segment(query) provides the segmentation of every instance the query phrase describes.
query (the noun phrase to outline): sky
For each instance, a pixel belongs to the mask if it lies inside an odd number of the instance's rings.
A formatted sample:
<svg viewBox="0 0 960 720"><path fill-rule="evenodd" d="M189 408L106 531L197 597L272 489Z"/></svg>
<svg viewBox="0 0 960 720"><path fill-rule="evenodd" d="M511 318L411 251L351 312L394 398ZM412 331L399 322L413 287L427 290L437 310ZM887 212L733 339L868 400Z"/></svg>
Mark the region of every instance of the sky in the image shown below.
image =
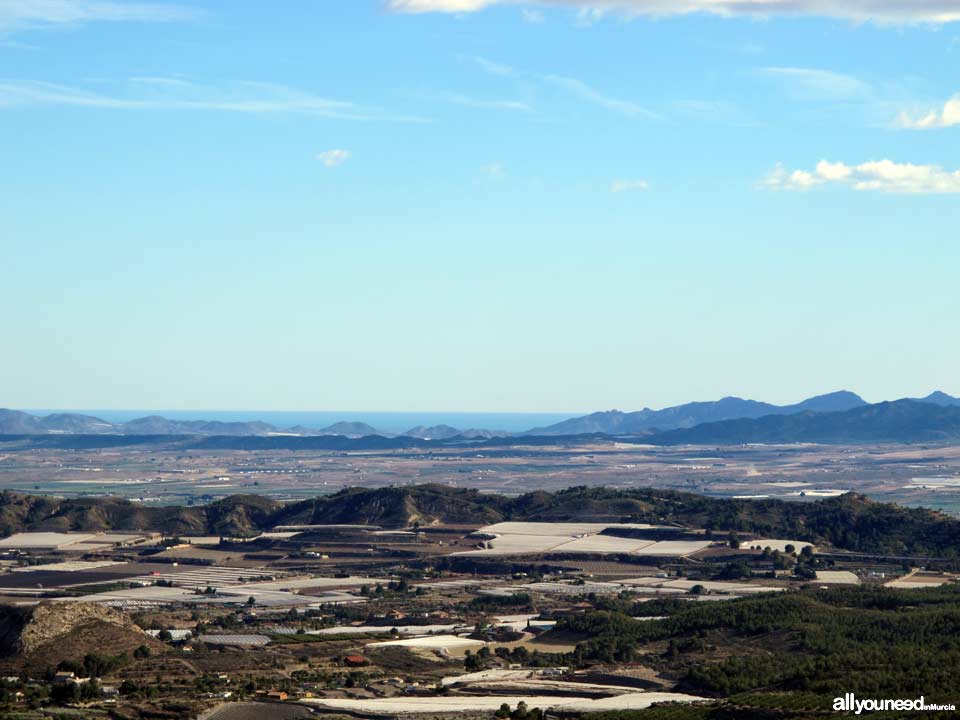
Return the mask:
<svg viewBox="0 0 960 720"><path fill-rule="evenodd" d="M631 410L736 395L782 403L847 387L873 400L925 394L936 387L959 395L960 311L960 0L542 0L320 0L280 4L246 0L0 0L0 407L316 410L552 411Z"/></svg>

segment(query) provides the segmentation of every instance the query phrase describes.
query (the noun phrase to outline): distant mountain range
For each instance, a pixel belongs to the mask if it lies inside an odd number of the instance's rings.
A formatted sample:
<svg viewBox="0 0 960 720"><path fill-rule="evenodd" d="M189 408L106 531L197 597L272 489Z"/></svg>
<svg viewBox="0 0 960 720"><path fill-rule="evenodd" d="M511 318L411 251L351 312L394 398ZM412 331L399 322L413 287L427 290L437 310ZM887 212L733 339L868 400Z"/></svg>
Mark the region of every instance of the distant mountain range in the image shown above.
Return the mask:
<svg viewBox="0 0 960 720"><path fill-rule="evenodd" d="M841 412L818 413L804 412L788 415L769 415L759 418L743 418L703 424L690 428L670 430L652 435L646 440L652 444L717 444L722 445L756 443L867 443L936 442L960 440L960 403L951 398L952 402L939 404L920 400L901 400L868 405Z"/></svg>
<svg viewBox="0 0 960 720"><path fill-rule="evenodd" d="M572 418L550 426L532 429L523 434L540 436L585 434L590 433L619 434L635 434L653 431L693 427L700 424L740 418L757 418L769 415L788 415L805 411L822 412L836 412L864 406L869 404L856 394L847 390L814 397L792 405L781 406L737 397L727 397L711 402L694 402L658 410L646 409L627 413L616 410L595 413L582 417Z"/></svg>
<svg viewBox="0 0 960 720"><path fill-rule="evenodd" d="M364 422L339 422L321 429L302 427L280 428L265 422L236 422L193 420L172 420L156 415L115 424L96 417L73 413L56 413L40 417L21 411L0 409L0 435L59 435L200 436L282 438L338 436L353 439L368 438L379 447L383 438L410 438L430 442L490 442L513 437L527 442L550 443L552 438L589 435L641 437L654 444L698 443L912 441L960 438L960 432L953 426L954 409L960 417L960 399L938 390L922 398L870 404L854 392L840 391L810 398L795 404L783 406L730 396L711 402L694 402L659 410L645 409L634 412L609 411L594 413L516 434L478 429L461 430L448 425L418 426L401 433L385 433Z"/></svg>
<svg viewBox="0 0 960 720"><path fill-rule="evenodd" d="M149 416L120 423L112 423L94 416L72 413L61 413L39 416L16 410L0 409L0 435L31 435L56 434L161 436L169 435L264 436L278 435L321 436L342 436L350 438L373 436L391 437L396 434L383 432L364 422L339 422L320 429L297 426L289 428L279 428L263 421L237 422L194 420L186 421L169 419L159 416ZM442 440L456 437L480 439L504 436L508 433L477 429L461 430L447 425L418 426L401 433L401 437Z"/></svg>

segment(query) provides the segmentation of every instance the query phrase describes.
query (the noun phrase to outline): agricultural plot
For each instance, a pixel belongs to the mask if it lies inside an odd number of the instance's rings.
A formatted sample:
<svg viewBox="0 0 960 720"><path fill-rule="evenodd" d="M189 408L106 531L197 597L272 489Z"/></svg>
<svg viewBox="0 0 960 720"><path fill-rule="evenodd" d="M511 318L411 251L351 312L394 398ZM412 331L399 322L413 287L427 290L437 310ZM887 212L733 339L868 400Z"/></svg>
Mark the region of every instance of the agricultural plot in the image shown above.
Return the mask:
<svg viewBox="0 0 960 720"><path fill-rule="evenodd" d="M414 588L418 589L422 588L427 591L448 590L462 590L480 587L487 585L493 585L503 582L498 579L467 578L469 579L433 582L416 584Z"/></svg>
<svg viewBox="0 0 960 720"><path fill-rule="evenodd" d="M576 539L572 541L554 548L551 552L564 553L616 553L629 554L656 544L653 540L625 538L603 535L598 534Z"/></svg>
<svg viewBox="0 0 960 720"><path fill-rule="evenodd" d="M484 542L485 546L480 549L456 553L453 555L526 555L552 553L613 554L629 554L680 557L692 554L711 546L711 541L656 541L652 539L615 537L599 534L607 529L656 530L673 528L643 524L503 522L481 528L475 534L495 537Z"/></svg>
<svg viewBox="0 0 960 720"><path fill-rule="evenodd" d="M202 635L197 638L200 642L212 645L251 647L264 646L270 643L269 636L254 634L237 635Z"/></svg>
<svg viewBox="0 0 960 720"><path fill-rule="evenodd" d="M781 539L771 539L764 538L758 539L745 540L741 544L741 548L757 549L761 550L768 548L782 552L786 552L786 547L789 545L793 547L797 553L801 552L805 547L810 547L815 550L815 548L811 543L797 540Z"/></svg>
<svg viewBox="0 0 960 720"><path fill-rule="evenodd" d="M677 557L685 557L701 551L711 546L712 541L682 541L670 540L668 541L660 541L634 552L635 555L652 556Z"/></svg>
<svg viewBox="0 0 960 720"><path fill-rule="evenodd" d="M560 522L556 523L542 522L503 522L481 528L476 533L500 535L530 535L553 536L566 536L570 538L597 534L608 528L635 529L645 530L664 529L665 526L658 526L646 524L590 523L568 523Z"/></svg>
<svg viewBox="0 0 960 720"><path fill-rule="evenodd" d="M620 593L624 588L616 583L608 582L590 582L578 583L566 582L544 582L532 583L517 587L516 590L525 590L567 596L578 596L590 594L604 595Z"/></svg>
<svg viewBox="0 0 960 720"><path fill-rule="evenodd" d="M366 647L370 648L389 647L401 647L429 649L434 650L464 648L478 648L484 645L483 641L452 635L434 635L414 638L368 643Z"/></svg>
<svg viewBox="0 0 960 720"><path fill-rule="evenodd" d="M383 579L350 576L345 578L317 577L297 577L278 580L248 583L246 586L252 589L269 590L292 590L315 589L323 590L332 589L351 589L380 584L385 586L391 581ZM246 575L250 575L249 569Z"/></svg>
<svg viewBox="0 0 960 720"><path fill-rule="evenodd" d="M102 568L123 565L127 563L119 561L68 561L60 563L50 563L16 568L12 568L12 572L26 573L47 571L62 572L76 572L94 570Z"/></svg>
<svg viewBox="0 0 960 720"><path fill-rule="evenodd" d="M919 589L937 587L956 581L953 577L941 575L929 575L918 573L915 573L887 582L886 587L897 589Z"/></svg>
<svg viewBox="0 0 960 720"><path fill-rule="evenodd" d="M704 698L677 693L651 692L629 692L624 694L603 698L569 697L542 695L526 696L495 695L487 696L452 695L444 697L407 697L364 699L307 699L300 702L320 709L389 717L414 714L473 712L495 712L504 702L514 707L522 700L531 708L537 707L558 712L596 712L608 710L638 710L646 708L655 703L669 702L684 703L702 702Z"/></svg>
<svg viewBox="0 0 960 720"><path fill-rule="evenodd" d="M179 587L188 588L195 588L217 587L242 584L264 573L255 569L206 566L198 569L183 570L164 572L133 578L131 580L147 583L152 583L160 580L172 582Z"/></svg>
<svg viewBox="0 0 960 720"><path fill-rule="evenodd" d="M439 634L449 634L457 630L469 629L464 626L453 624L446 625L398 626L341 626L309 631L305 634L328 635L349 635L382 634L395 632L400 635L421 636Z"/></svg>
<svg viewBox="0 0 960 720"><path fill-rule="evenodd" d="M817 571L816 581L821 583L828 584L855 585L860 583L859 577L854 573L847 571Z"/></svg>
<svg viewBox="0 0 960 720"><path fill-rule="evenodd" d="M469 556L496 555L519 555L542 554L569 542L570 538L566 536L546 535L518 535L502 535L491 541L487 541L488 547L476 550L454 553L454 555Z"/></svg>
<svg viewBox="0 0 960 720"><path fill-rule="evenodd" d="M164 604L168 603L194 601L199 597L193 589L178 587L144 586L106 592L79 598L58 598L57 601L64 602L70 602L77 601L103 603L123 607L128 603Z"/></svg>
<svg viewBox="0 0 960 720"><path fill-rule="evenodd" d="M28 549L49 550L63 549L73 544L93 539L96 535L92 534L45 532L28 532L24 533L17 533L0 540L0 549L11 549L24 550Z"/></svg>
<svg viewBox="0 0 960 720"><path fill-rule="evenodd" d="M683 579L642 578L617 581L623 585L628 587L633 591L672 590L687 592L698 586L710 592L742 595L767 592L782 591L786 588L747 583L742 583L711 581L698 581Z"/></svg>

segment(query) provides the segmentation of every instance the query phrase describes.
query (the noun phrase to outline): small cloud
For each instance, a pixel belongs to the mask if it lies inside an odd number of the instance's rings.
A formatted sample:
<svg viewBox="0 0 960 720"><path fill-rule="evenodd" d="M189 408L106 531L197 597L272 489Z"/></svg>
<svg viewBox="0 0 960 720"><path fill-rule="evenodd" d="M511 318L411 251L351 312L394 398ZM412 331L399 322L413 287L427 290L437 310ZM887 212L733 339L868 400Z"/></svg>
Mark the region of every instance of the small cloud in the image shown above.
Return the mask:
<svg viewBox="0 0 960 720"><path fill-rule="evenodd" d="M111 91L92 92L84 86L79 87L27 80L0 80L0 108L37 105L68 106L134 111L201 111L258 114L302 114L350 120L391 120L401 122L423 122L420 118L391 116L378 109L361 107L351 102L327 98L286 86L257 82L244 82L225 87L201 86L179 78L139 77L121 83Z"/></svg>
<svg viewBox="0 0 960 720"><path fill-rule="evenodd" d="M543 24L545 21L545 17L542 11L539 10L523 8L521 11L521 16L523 21L528 24Z"/></svg>
<svg viewBox="0 0 960 720"><path fill-rule="evenodd" d="M351 154L349 151L342 149L333 149L316 154L315 158L329 168L332 168L340 165L350 158Z"/></svg>
<svg viewBox="0 0 960 720"><path fill-rule="evenodd" d="M762 70L765 75L781 80L788 92L798 99L805 100L825 100L832 101L862 98L870 94L870 85L852 76L836 72L818 69L791 67L769 67Z"/></svg>
<svg viewBox="0 0 960 720"><path fill-rule="evenodd" d="M631 191L644 191L649 189L649 183L645 180L629 180L617 179L612 182L610 188L610 192L615 193L621 193Z"/></svg>
<svg viewBox="0 0 960 720"><path fill-rule="evenodd" d="M505 176L506 172L504 166L499 162L494 162L482 167L483 171L488 177L495 178L499 178Z"/></svg>
<svg viewBox="0 0 960 720"><path fill-rule="evenodd" d="M515 74L515 70L510 66L496 62L480 56L475 56L474 60L483 70L490 74L501 76L510 76Z"/></svg>
<svg viewBox="0 0 960 720"><path fill-rule="evenodd" d="M673 107L679 113L687 117L701 121L724 124L739 127L757 127L760 123L736 104L722 100L682 99L674 102Z"/></svg>
<svg viewBox="0 0 960 720"><path fill-rule="evenodd" d="M50 28L68 25L79 25L95 22L169 22L189 20L199 15L196 11L186 7L164 3L136 2L109 0L3 0L0 4L0 33L12 31Z"/></svg>
<svg viewBox="0 0 960 720"><path fill-rule="evenodd" d="M912 115L902 111L893 123L896 128L917 130L946 128L960 125L960 95L957 95L947 101L942 108L930 110L919 115Z"/></svg>
<svg viewBox="0 0 960 720"><path fill-rule="evenodd" d="M649 119L657 119L658 115L634 102L613 97L603 94L580 80L568 77L551 75L544 78L548 82L564 89L583 100L600 106L617 113L630 117L643 117Z"/></svg>
<svg viewBox="0 0 960 720"><path fill-rule="evenodd" d="M806 191L828 184L844 185L858 191L875 191L887 193L920 195L927 194L945 194L960 193L960 171L948 171L936 165L917 165L909 163L897 163L887 159L878 161L870 161L852 167L844 163L821 160L813 171L798 170L790 171L779 164L760 182L760 188L777 191Z"/></svg>
<svg viewBox="0 0 960 720"><path fill-rule="evenodd" d="M883 25L900 24L920 24L939 25L960 20L960 10L954 0L544 0L539 3L518 1L528 5L539 4L578 9L578 21L584 23L594 22L607 13L617 12L624 17L665 17L701 13L727 17L749 17L756 18L779 17L793 18L812 17L843 19L855 22L872 22ZM480 11L498 5L519 4L517 0L387 0L387 7L395 12L412 13L447 13L460 14Z"/></svg>
<svg viewBox="0 0 960 720"><path fill-rule="evenodd" d="M450 102L467 107L496 110L509 111L529 112L533 109L527 104L519 101L495 99L480 99L462 95L449 95Z"/></svg>
<svg viewBox="0 0 960 720"><path fill-rule="evenodd" d="M604 8L592 7L592 6L579 9L576 16L576 25L580 27L590 27L601 21L607 15L608 10Z"/></svg>

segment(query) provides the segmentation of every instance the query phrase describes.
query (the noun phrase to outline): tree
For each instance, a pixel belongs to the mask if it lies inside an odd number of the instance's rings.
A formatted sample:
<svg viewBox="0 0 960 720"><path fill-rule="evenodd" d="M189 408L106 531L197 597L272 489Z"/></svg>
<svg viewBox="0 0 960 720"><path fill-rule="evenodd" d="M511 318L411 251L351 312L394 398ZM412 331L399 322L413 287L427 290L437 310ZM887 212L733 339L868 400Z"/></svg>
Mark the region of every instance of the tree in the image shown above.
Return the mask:
<svg viewBox="0 0 960 720"><path fill-rule="evenodd" d="M79 699L80 692L76 683L63 683L52 686L51 695L51 699L58 704L63 704L75 702Z"/></svg>
<svg viewBox="0 0 960 720"><path fill-rule="evenodd" d="M739 549L741 544L739 536L734 532L730 532L728 536L728 543L731 549Z"/></svg>
<svg viewBox="0 0 960 720"><path fill-rule="evenodd" d="M250 607L254 606L256 604L256 600L254 596L249 596L246 602L247 606Z"/></svg>

